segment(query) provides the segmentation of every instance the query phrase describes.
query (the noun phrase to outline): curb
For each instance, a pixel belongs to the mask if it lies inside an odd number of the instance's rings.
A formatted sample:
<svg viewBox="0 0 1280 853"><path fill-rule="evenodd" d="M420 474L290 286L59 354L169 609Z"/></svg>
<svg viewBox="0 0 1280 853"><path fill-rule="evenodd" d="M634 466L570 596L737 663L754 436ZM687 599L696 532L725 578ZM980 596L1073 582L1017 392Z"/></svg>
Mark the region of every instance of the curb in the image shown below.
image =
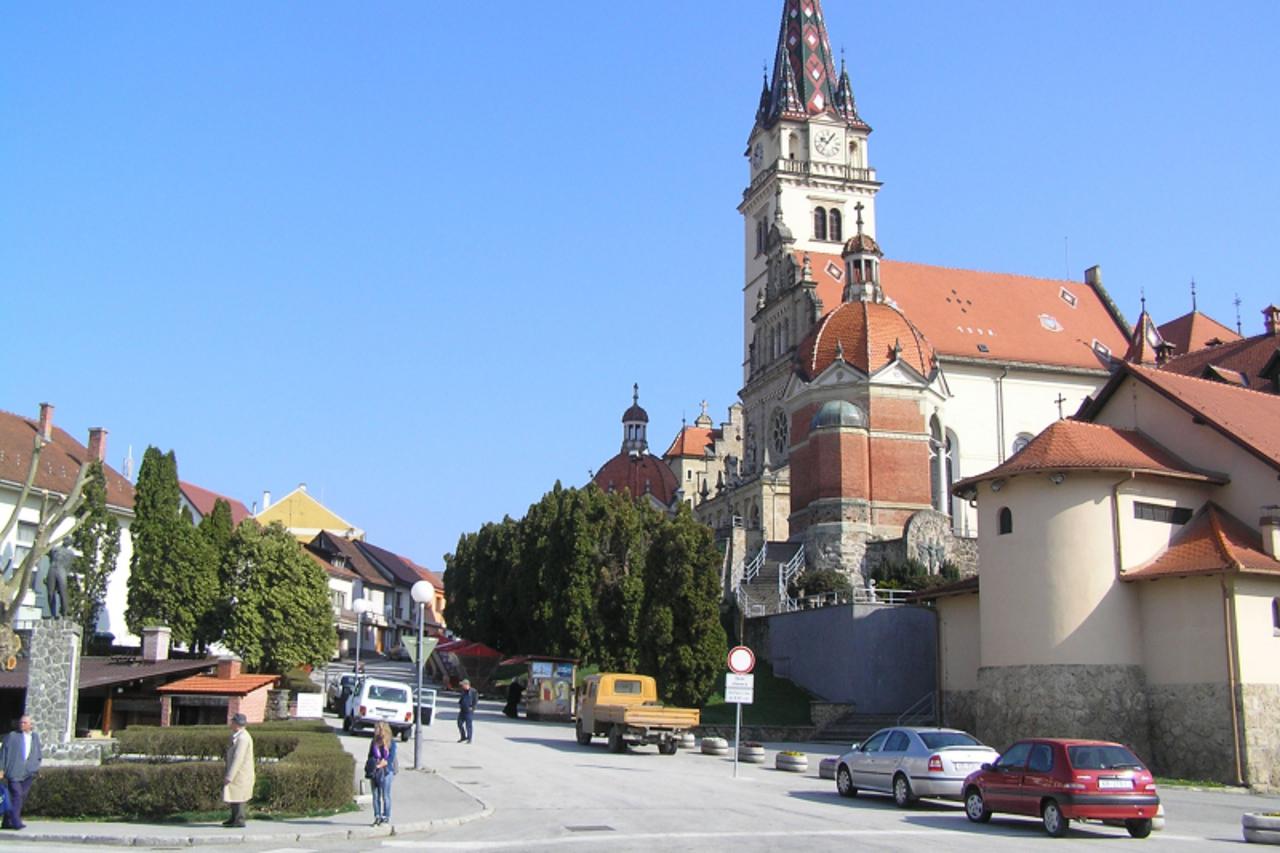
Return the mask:
<svg viewBox="0 0 1280 853"><path fill-rule="evenodd" d="M118 835L36 832L19 836L6 835L3 841L14 840L37 843L83 844L104 847L181 847L269 843L304 843L310 840L363 839L419 833L460 826L473 821L491 816L495 810L487 802L467 791L442 774L431 771L481 807L480 811L467 815L440 818L381 827L365 826L347 827L305 832L276 832L233 834L213 833L184 836ZM370 795L359 795L352 798L357 802L372 800Z"/></svg>

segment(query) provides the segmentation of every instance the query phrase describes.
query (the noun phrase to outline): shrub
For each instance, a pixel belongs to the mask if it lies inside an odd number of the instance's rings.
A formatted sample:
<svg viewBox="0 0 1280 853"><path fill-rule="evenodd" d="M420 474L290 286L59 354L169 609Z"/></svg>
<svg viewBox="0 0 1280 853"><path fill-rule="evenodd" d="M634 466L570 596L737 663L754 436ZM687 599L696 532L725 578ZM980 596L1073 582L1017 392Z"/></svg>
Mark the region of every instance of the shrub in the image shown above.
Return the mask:
<svg viewBox="0 0 1280 853"><path fill-rule="evenodd" d="M797 595L802 591L806 595L821 595L833 592L847 596L852 592L852 585L847 574L831 569L807 569L790 583L789 592L792 596Z"/></svg>
<svg viewBox="0 0 1280 853"><path fill-rule="evenodd" d="M32 788L26 812L46 817L155 818L182 813L220 810L225 751L229 736L227 728L212 726L186 727L134 727L119 733L120 753L154 756L155 763L113 761L97 767L54 767L43 769ZM288 721L251 726L256 757L279 760L258 764L252 808L259 813L293 814L340 809L351 803L355 759L343 749L334 732L323 723ZM165 762L161 759L175 756L208 760Z"/></svg>

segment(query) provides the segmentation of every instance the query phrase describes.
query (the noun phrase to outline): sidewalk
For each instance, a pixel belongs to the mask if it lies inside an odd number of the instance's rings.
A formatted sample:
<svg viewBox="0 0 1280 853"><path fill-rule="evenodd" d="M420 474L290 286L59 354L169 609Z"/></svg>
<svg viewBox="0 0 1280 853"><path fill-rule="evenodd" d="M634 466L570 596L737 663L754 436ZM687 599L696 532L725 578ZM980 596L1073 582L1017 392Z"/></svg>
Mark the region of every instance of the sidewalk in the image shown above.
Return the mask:
<svg viewBox="0 0 1280 853"><path fill-rule="evenodd" d="M355 797L360 810L324 817L271 820L250 819L246 828L224 828L217 822L173 825L141 822L93 822L27 819L27 829L0 833L0 846L41 842L106 846L195 846L274 843L283 844L322 839L359 839L424 832L460 824L491 815L491 807L432 770L433 760L441 757L436 745L446 742L453 729L437 723L423 730L423 771L412 771L413 740L400 744L400 772L395 778L392 791L392 823L377 827L372 826L371 794L363 793ZM356 772L362 774L369 738L341 736L344 747L356 757Z"/></svg>

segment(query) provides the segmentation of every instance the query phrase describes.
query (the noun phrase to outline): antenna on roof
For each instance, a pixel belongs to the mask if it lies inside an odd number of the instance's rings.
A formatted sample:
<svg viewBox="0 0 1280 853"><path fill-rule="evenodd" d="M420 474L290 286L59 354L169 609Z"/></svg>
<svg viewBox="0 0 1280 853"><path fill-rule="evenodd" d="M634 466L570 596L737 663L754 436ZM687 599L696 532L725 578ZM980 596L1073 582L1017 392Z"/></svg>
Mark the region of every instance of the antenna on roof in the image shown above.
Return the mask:
<svg viewBox="0 0 1280 853"><path fill-rule="evenodd" d="M1070 280L1071 275L1069 257L1069 237L1064 235L1064 280Z"/></svg>
<svg viewBox="0 0 1280 853"><path fill-rule="evenodd" d="M1236 328L1237 334L1243 336L1240 309L1242 302L1237 291L1233 304L1234 304L1236 311Z"/></svg>
<svg viewBox="0 0 1280 853"><path fill-rule="evenodd" d="M1194 278L1191 278L1190 289L1192 301L1192 305L1193 313L1197 311L1197 298L1196 283Z"/></svg>

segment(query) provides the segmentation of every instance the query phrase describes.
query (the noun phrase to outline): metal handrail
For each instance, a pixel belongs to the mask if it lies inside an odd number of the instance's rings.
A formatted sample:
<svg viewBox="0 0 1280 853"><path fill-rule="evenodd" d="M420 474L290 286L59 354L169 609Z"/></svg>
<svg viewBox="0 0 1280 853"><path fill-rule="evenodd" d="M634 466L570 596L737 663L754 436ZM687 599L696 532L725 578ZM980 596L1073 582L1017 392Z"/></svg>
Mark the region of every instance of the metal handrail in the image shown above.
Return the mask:
<svg viewBox="0 0 1280 853"><path fill-rule="evenodd" d="M743 583L748 583L758 576L759 572L765 561L766 550L767 544L762 546L760 550L757 554L744 568Z"/></svg>
<svg viewBox="0 0 1280 853"><path fill-rule="evenodd" d="M904 721L917 719L923 716L924 720L931 723L937 723L936 691L930 691L918 699L899 715L896 724L900 726L906 724Z"/></svg>

